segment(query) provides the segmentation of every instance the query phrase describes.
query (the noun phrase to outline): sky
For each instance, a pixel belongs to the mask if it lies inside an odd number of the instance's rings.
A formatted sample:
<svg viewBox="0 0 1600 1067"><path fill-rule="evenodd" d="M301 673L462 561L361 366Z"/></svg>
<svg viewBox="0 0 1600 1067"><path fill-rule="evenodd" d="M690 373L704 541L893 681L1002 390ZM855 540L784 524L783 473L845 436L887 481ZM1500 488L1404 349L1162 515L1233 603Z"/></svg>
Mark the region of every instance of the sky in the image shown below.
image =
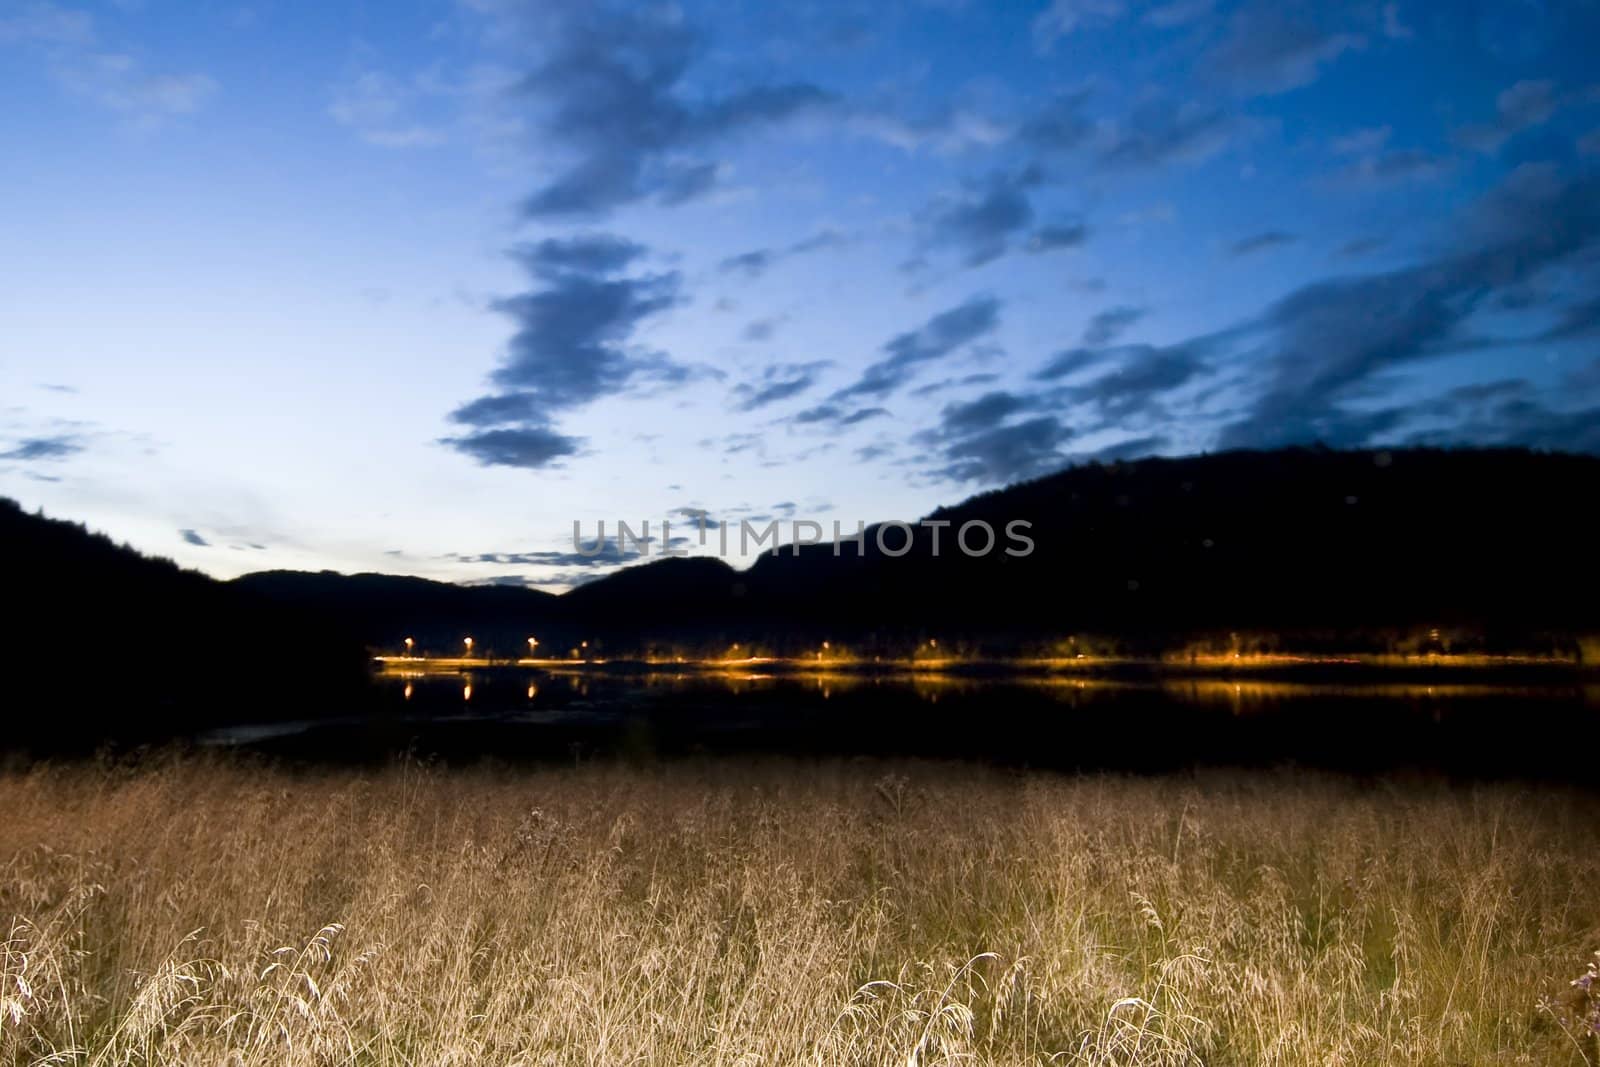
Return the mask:
<svg viewBox="0 0 1600 1067"><path fill-rule="evenodd" d="M267 568L370 570L562 590L641 557L637 545L575 553L573 523L591 543L599 520L684 537L695 520L911 521L940 505L1076 463L1318 442L1331 447L1500 444L1600 453L1600 0L1300 3L1295 0L834 0L826 3L459 0L328 3L0 0L0 494L223 578Z"/></svg>

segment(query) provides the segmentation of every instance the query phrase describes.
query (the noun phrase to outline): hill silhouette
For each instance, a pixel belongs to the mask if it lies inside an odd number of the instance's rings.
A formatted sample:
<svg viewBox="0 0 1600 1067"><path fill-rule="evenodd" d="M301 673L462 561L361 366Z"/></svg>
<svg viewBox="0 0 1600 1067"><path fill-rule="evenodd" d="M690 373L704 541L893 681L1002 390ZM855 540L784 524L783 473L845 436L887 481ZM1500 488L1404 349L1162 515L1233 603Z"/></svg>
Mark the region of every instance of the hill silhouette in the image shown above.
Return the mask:
<svg viewBox="0 0 1600 1067"><path fill-rule="evenodd" d="M1309 448L1082 466L981 495L926 517L948 523L935 556L928 527L916 527L911 549L899 555L906 531L869 527L863 547L786 546L740 572L713 558L666 559L635 565L556 597L519 588L454 586L408 578L272 572L241 577L235 583L275 602L324 617L377 648L395 648L407 634L426 635L432 651L453 651L464 632L509 655L533 632L549 650L588 640L616 655L639 652L659 641L701 646L745 640L788 652L828 637L897 648L937 635L1003 650L1083 638L1142 653L1166 652L1189 643L1278 642L1305 650L1414 647L1418 640L1497 650L1572 649L1579 635L1600 629L1600 581L1588 515L1600 485L1600 458L1513 450L1337 451ZM982 556L966 556L953 542L963 524L982 521L995 529L999 546ZM1024 557L1003 552L1007 524L1021 520L1035 547Z"/></svg>
<svg viewBox="0 0 1600 1067"><path fill-rule="evenodd" d="M0 498L0 544L4 545L6 604L0 614L0 645L13 656L6 688L32 715L7 717L7 739L13 743L37 736L75 734L90 742L113 728L122 736L138 736L147 723L152 733L215 719L222 704L238 716L275 716L290 707L303 714L320 700L335 702L361 688L366 670L364 647L348 631L164 559L150 558L77 524L25 512L12 500Z"/></svg>

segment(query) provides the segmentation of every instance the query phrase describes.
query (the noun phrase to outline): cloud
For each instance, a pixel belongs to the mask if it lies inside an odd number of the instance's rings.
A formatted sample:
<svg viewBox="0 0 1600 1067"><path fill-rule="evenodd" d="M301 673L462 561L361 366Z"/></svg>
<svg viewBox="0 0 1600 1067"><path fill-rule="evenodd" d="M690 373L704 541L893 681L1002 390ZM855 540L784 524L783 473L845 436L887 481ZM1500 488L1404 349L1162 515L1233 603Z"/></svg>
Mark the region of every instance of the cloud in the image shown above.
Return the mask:
<svg viewBox="0 0 1600 1067"><path fill-rule="evenodd" d="M1450 157L1436 154L1422 149L1411 148L1389 150L1370 154L1352 162L1333 175L1335 184L1366 188L1398 184L1410 181L1425 181L1439 178L1452 170L1455 164Z"/></svg>
<svg viewBox="0 0 1600 1067"><path fill-rule="evenodd" d="M834 403L825 403L800 411L788 421L798 425L807 425L823 423L830 423L836 428L844 428L889 415L888 410L882 407L871 407L856 409L848 409Z"/></svg>
<svg viewBox="0 0 1600 1067"><path fill-rule="evenodd" d="M1164 435L1154 434L1130 438L1102 448L1084 458L1102 462L1112 462L1140 458L1160 452L1170 447L1170 439Z"/></svg>
<svg viewBox="0 0 1600 1067"><path fill-rule="evenodd" d="M1169 29L1188 25L1210 16L1213 12L1216 0L1171 0L1148 10L1141 20L1146 24L1159 29Z"/></svg>
<svg viewBox="0 0 1600 1067"><path fill-rule="evenodd" d="M1346 52L1363 47L1365 42L1359 35L1329 30L1286 5L1261 3L1236 11L1230 20L1226 36L1203 58L1203 68L1215 78L1239 90L1259 94L1278 94L1308 85L1319 78L1324 68Z"/></svg>
<svg viewBox="0 0 1600 1067"><path fill-rule="evenodd" d="M1029 401L1009 392L996 390L985 394L973 400L949 405L943 410L942 423L944 431L959 436L991 428L1012 416L1028 409Z"/></svg>
<svg viewBox="0 0 1600 1067"><path fill-rule="evenodd" d="M1043 415L1012 424L997 426L955 437L943 446L942 455L947 464L935 471L937 476L953 481L1000 485L1041 476L1065 465L1067 458L1060 448L1074 435L1055 416Z"/></svg>
<svg viewBox="0 0 1600 1067"><path fill-rule="evenodd" d="M1039 51L1048 53L1059 39L1081 28L1107 25L1122 18L1126 12L1124 0L1052 0L1048 7L1034 18L1032 25L1034 42Z"/></svg>
<svg viewBox="0 0 1600 1067"><path fill-rule="evenodd" d="M356 74L335 88L328 112L336 122L354 131L365 143L384 148L412 148L437 146L447 139L445 131L439 127L419 122L411 117L418 98L424 94L416 85L405 83L381 71L367 70Z"/></svg>
<svg viewBox="0 0 1600 1067"><path fill-rule="evenodd" d="M703 43L675 6L618 6L600 3L560 2L538 6L521 32L543 49L541 58L516 87L518 96L528 104L540 142L560 157L554 176L525 200L524 209L529 216L545 218L597 215L639 200L680 203L704 194L718 182L718 165L702 153L734 135L770 126L829 103L829 95L810 83L760 84L716 94L690 93L691 72Z"/></svg>
<svg viewBox="0 0 1600 1067"><path fill-rule="evenodd" d="M1496 293L1525 285L1550 267L1600 246L1600 176L1564 174L1551 165L1525 165L1469 210L1456 228L1456 247L1416 266L1380 273L1307 284L1271 305L1254 325L1257 346L1266 356L1267 385L1242 418L1225 427L1218 441L1224 447L1262 447L1319 440L1331 445L1363 443L1380 434L1393 432L1404 420L1404 411L1360 405L1375 380L1416 363L1474 347L1463 327Z"/></svg>
<svg viewBox="0 0 1600 1067"><path fill-rule="evenodd" d="M1144 309L1130 306L1119 306L1106 309L1094 315L1085 329L1082 338L1084 346L1100 347L1111 343L1121 336L1124 332L1143 318L1146 313ZM1056 375L1070 373L1070 369L1062 368ZM1088 356L1079 362L1079 367L1093 357Z"/></svg>
<svg viewBox="0 0 1600 1067"><path fill-rule="evenodd" d="M1229 246L1229 253L1236 257L1245 256L1294 243L1298 239L1293 235L1283 231L1273 230L1255 234L1239 240Z"/></svg>
<svg viewBox="0 0 1600 1067"><path fill-rule="evenodd" d="M772 267L783 261L813 252L848 244L853 239L843 231L827 228L786 246L772 248L756 249L727 257L719 263L718 268L722 273L739 273L751 279L758 278Z"/></svg>
<svg viewBox="0 0 1600 1067"><path fill-rule="evenodd" d="M1341 245L1335 253L1339 258L1358 258L1385 247L1387 243L1387 238L1381 237L1364 237L1350 240Z"/></svg>
<svg viewBox="0 0 1600 1067"><path fill-rule="evenodd" d="M1561 105L1554 82L1549 80L1522 80L1508 87L1497 96L1495 118L1489 123L1466 126L1458 130L1455 136L1458 143L1475 151L1488 154L1495 153L1510 139L1519 133L1544 124L1553 116Z"/></svg>
<svg viewBox="0 0 1600 1067"><path fill-rule="evenodd" d="M1100 360L1102 353L1096 350L1084 348L1075 348L1061 351L1052 357L1044 366L1034 373L1033 377L1038 380L1049 381L1071 376ZM1086 336L1093 327L1093 322L1086 331Z"/></svg>
<svg viewBox="0 0 1600 1067"><path fill-rule="evenodd" d="M740 334L741 340L753 343L759 343L769 341L774 335L778 326L783 322L783 317L776 317L753 320L744 326Z"/></svg>
<svg viewBox="0 0 1600 1067"><path fill-rule="evenodd" d="M76 435L62 435L25 438L21 440L12 448L4 452L0 452L0 460L8 460L26 462L63 460L84 450L84 446Z"/></svg>
<svg viewBox="0 0 1600 1067"><path fill-rule="evenodd" d="M1382 20L1381 31L1386 38L1393 40L1407 40L1414 37L1414 31L1402 22L1398 4L1392 2L1384 5L1381 12Z"/></svg>
<svg viewBox="0 0 1600 1067"><path fill-rule="evenodd" d="M211 544L195 530L185 528L178 531L179 535L184 542L192 546L201 547L211 547Z"/></svg>
<svg viewBox="0 0 1600 1067"><path fill-rule="evenodd" d="M1031 224L1034 216L1028 190L1039 183L1041 175L1034 167L1012 174L997 174L966 189L961 195L943 199L925 210L921 221L927 246L955 248L966 268L981 266L1005 254L1013 237Z"/></svg>
<svg viewBox="0 0 1600 1067"><path fill-rule="evenodd" d="M1104 123L1099 131L1098 162L1107 169L1140 169L1155 168L1178 162L1200 162L1220 152L1235 138L1248 130L1249 125L1238 117L1216 106L1193 100L1177 102L1163 96L1147 98L1122 120Z"/></svg>
<svg viewBox="0 0 1600 1067"><path fill-rule="evenodd" d="M1054 223L1041 227L1030 234L1025 245L1025 250L1033 255L1081 246L1086 242L1089 234L1088 226L1080 221Z"/></svg>
<svg viewBox="0 0 1600 1067"><path fill-rule="evenodd" d="M1560 321L1543 334L1541 340L1558 340L1593 335L1600 332L1600 296L1595 296L1571 304L1563 310Z"/></svg>
<svg viewBox="0 0 1600 1067"><path fill-rule="evenodd" d="M936 314L918 328L898 335L883 345L886 357L867 366L857 382L835 393L831 399L837 401L857 396L884 397L898 389L915 371L919 365L941 360L975 341L992 333L999 325L1000 301L990 296L973 296L963 303Z"/></svg>
<svg viewBox="0 0 1600 1067"><path fill-rule="evenodd" d="M1484 446L1494 445L1600 454L1600 407L1554 410L1538 398L1532 384L1524 380L1504 380L1459 387L1434 400L1395 411L1396 421L1425 421L1435 425L1410 432L1403 438L1406 444L1445 445L1467 442Z"/></svg>
<svg viewBox="0 0 1600 1067"><path fill-rule="evenodd" d="M552 430L550 421L561 412L620 392L645 379L671 384L685 380L692 372L663 354L631 343L641 323L679 303L681 281L675 272L627 276L624 271L647 253L642 245L612 235L591 233L523 245L512 254L539 284L527 293L493 302L492 307L511 318L516 327L504 358L490 379L501 391L463 404L450 415L452 421L479 431L441 441L485 464L538 468L577 453L582 442Z"/></svg>
<svg viewBox="0 0 1600 1067"><path fill-rule="evenodd" d="M122 116L133 130L156 130L174 118L198 112L218 91L217 81L202 73L152 70L141 58L105 42L91 13L71 10L46 1L17 6L0 14L0 45L17 45L42 54L54 79L64 90Z"/></svg>
<svg viewBox="0 0 1600 1067"><path fill-rule="evenodd" d="M585 525L581 530L578 544L571 550L555 550L453 554L446 558L458 563L504 566L539 566L589 569L614 567L630 563L667 548L676 550L690 545L690 537L674 535L664 545L658 533L645 534L643 527L630 524L633 533L640 534L637 540L630 537L624 549L619 542L620 532L614 529L603 539L599 537L600 527L613 525L603 520L598 526L592 528ZM539 579L537 584L561 584ZM659 526L652 523L651 530L660 530Z"/></svg>
<svg viewBox="0 0 1600 1067"><path fill-rule="evenodd" d="M485 430L458 437L443 437L440 442L475 459L481 465L539 469L554 465L560 460L578 453L582 439L563 435L547 427L530 425L521 427Z"/></svg>
<svg viewBox="0 0 1600 1067"><path fill-rule="evenodd" d="M757 381L742 384L735 388L736 406L739 411L752 411L795 396L809 389L815 384L818 374L830 365L830 361L813 361L799 364L777 364L766 367Z"/></svg>
<svg viewBox="0 0 1600 1067"><path fill-rule="evenodd" d="M1074 402L1093 405L1106 421L1153 417L1162 412L1161 401L1165 395L1191 382L1209 368L1201 354L1207 343L1204 339L1172 346L1131 345L1105 351L1107 359L1118 364L1116 368L1084 385L1067 389L1064 396Z"/></svg>
<svg viewBox="0 0 1600 1067"><path fill-rule="evenodd" d="M1043 106L1026 119L1016 132L1016 140L1030 151L1047 157L1076 150L1085 144L1095 131L1095 124L1084 112L1090 95L1086 89L1072 92L1057 93Z"/></svg>

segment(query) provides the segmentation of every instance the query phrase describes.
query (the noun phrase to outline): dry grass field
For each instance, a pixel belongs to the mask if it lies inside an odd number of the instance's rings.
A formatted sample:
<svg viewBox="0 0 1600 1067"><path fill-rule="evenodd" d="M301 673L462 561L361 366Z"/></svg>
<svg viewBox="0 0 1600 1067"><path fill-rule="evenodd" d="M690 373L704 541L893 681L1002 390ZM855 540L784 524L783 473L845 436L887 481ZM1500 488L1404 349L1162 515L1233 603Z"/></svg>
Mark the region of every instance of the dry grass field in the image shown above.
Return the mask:
<svg viewBox="0 0 1600 1067"><path fill-rule="evenodd" d="M380 771L294 771L193 756L150 759L135 767L67 765L0 772L0 1063L199 1065L896 1064L1182 1065L1585 1064L1600 1054L1590 1023L1594 992L1575 985L1600 945L1600 822L1593 796L1504 786L1455 787L1427 781L1369 784L1291 774L1154 779L1077 778L928 764L758 762L446 771L407 764Z"/></svg>

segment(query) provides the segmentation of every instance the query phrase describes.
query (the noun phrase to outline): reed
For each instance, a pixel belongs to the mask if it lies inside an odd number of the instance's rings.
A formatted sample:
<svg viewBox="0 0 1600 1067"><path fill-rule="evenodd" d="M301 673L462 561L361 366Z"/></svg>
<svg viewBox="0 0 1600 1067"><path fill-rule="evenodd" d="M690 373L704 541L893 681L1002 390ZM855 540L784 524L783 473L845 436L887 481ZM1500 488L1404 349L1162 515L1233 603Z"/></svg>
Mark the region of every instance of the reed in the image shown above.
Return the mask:
<svg viewBox="0 0 1600 1067"><path fill-rule="evenodd" d="M1004 772L950 764L762 761L446 770L407 763L375 771L281 769L223 757L189 756L15 769L0 777L0 1063L228 1065L899 1064L1157 1065L1594 1064L1600 1056L1588 988L1575 985L1600 943L1600 828L1591 796L1507 785L1456 786L1425 780L1366 783L1289 773L1135 779Z"/></svg>

